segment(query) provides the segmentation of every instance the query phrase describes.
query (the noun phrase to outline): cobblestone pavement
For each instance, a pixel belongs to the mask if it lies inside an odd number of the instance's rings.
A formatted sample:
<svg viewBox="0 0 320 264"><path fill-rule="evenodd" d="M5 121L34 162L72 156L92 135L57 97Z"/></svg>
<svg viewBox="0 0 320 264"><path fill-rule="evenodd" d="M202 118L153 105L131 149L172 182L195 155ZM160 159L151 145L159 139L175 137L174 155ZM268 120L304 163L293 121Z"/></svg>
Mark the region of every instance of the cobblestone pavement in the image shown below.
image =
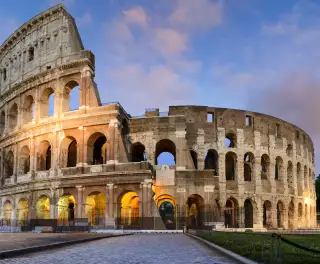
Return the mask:
<svg viewBox="0 0 320 264"><path fill-rule="evenodd" d="M70 263L89 264L97 263L124 264L158 264L163 263L167 264L171 263L178 264L193 264L236 263L229 260L217 252L213 251L200 243L182 234L151 234L146 235L140 234L131 236L110 238L73 246L26 255L22 257L10 259L0 260L1 264L31 263L36 264L44 263L45 264L53 264L57 263L62 264Z"/></svg>

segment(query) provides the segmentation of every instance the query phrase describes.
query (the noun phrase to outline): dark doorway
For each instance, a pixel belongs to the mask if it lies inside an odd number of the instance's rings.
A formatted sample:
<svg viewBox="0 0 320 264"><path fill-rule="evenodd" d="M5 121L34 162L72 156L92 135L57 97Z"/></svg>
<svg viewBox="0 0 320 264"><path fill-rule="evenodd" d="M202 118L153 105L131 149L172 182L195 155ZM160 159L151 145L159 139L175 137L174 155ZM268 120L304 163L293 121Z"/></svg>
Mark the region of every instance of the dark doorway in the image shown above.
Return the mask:
<svg viewBox="0 0 320 264"><path fill-rule="evenodd" d="M173 204L169 202L164 202L160 205L159 210L159 212L162 219L167 229L175 229L175 225L174 216L175 213Z"/></svg>
<svg viewBox="0 0 320 264"><path fill-rule="evenodd" d="M51 167L51 146L49 146L46 153L46 170L49 170Z"/></svg>
<svg viewBox="0 0 320 264"><path fill-rule="evenodd" d="M70 144L68 148L68 156L67 167L76 167L77 161L77 144L76 140L73 140Z"/></svg>
<svg viewBox="0 0 320 264"><path fill-rule="evenodd" d="M93 151L93 165L104 164L104 160L102 154L103 154L102 151L103 146L106 142L106 138L105 136L101 136L95 141Z"/></svg>
<svg viewBox="0 0 320 264"><path fill-rule="evenodd" d="M253 208L252 204L250 200L246 200L244 204L245 214L245 228L253 228Z"/></svg>

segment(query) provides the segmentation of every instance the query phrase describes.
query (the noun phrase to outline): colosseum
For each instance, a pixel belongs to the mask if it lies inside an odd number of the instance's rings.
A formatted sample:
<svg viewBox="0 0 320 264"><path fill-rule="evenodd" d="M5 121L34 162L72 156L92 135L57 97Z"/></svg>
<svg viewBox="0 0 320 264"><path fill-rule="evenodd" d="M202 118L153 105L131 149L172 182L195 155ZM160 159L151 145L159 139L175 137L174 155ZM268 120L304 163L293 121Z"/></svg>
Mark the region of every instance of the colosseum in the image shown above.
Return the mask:
<svg viewBox="0 0 320 264"><path fill-rule="evenodd" d="M170 106L167 114L155 109L147 109L143 116L133 117L117 102L105 104L101 102L94 78L95 74L95 58L92 52L84 49L75 21L63 5L59 4L37 15L18 28L0 47L0 169L1 173L0 190L0 207L2 226L26 227L31 220L54 220L57 226L85 224L92 227L103 228L176 228L189 227L273 229L299 229L316 227L314 175L315 171L313 142L301 128L275 117L249 111L203 106ZM79 93L78 108L70 109L70 97L75 90ZM164 152L173 157L171 164L159 164L158 159Z"/></svg>

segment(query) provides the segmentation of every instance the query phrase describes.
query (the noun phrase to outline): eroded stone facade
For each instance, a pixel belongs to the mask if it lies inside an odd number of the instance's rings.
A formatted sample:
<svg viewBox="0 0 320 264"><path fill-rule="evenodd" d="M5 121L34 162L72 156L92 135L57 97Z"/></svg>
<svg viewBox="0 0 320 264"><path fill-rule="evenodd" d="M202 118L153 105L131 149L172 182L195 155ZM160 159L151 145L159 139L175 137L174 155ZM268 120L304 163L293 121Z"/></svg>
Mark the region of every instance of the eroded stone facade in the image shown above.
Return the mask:
<svg viewBox="0 0 320 264"><path fill-rule="evenodd" d="M226 227L271 228L307 228L316 226L314 175L314 152L312 140L302 129L277 118L248 111L200 106L171 106L165 117L156 109L149 109L143 117L132 117L117 103L102 105L94 79L94 54L84 49L74 21L61 4L36 16L19 28L0 48L0 123L1 219L24 220L35 218L87 218L92 224L101 225L113 223L116 218L123 218L123 224L133 224L135 219L141 217L159 217L159 208L163 202L171 203L175 209L175 218L194 225L213 225L218 222L224 223ZM157 157L165 151L174 155L175 164L168 166L157 165ZM79 86L79 109L70 111L70 91ZM50 96L54 99L53 109L50 117Z"/></svg>

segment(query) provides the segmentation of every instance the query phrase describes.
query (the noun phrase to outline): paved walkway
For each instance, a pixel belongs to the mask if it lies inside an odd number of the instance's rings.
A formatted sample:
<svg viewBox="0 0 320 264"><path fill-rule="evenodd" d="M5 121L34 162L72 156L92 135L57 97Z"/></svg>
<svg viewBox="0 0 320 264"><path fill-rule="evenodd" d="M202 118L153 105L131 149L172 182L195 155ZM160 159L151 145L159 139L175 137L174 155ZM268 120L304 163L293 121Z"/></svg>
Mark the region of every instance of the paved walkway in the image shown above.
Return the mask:
<svg viewBox="0 0 320 264"><path fill-rule="evenodd" d="M17 258L1 260L0 264L6 263L11 264L16 263L53 264L57 263L62 264L66 263L89 264L97 263L124 264L158 264L162 263L169 264L193 264L236 263L227 259L218 252L213 251L195 240L184 235L176 234L138 234L130 236L109 238L68 247L36 253Z"/></svg>
<svg viewBox="0 0 320 264"><path fill-rule="evenodd" d="M75 240L80 240L93 237L105 236L108 234L102 234L80 233L23 233L0 233L0 252L17 249L28 247L39 246L60 242Z"/></svg>

